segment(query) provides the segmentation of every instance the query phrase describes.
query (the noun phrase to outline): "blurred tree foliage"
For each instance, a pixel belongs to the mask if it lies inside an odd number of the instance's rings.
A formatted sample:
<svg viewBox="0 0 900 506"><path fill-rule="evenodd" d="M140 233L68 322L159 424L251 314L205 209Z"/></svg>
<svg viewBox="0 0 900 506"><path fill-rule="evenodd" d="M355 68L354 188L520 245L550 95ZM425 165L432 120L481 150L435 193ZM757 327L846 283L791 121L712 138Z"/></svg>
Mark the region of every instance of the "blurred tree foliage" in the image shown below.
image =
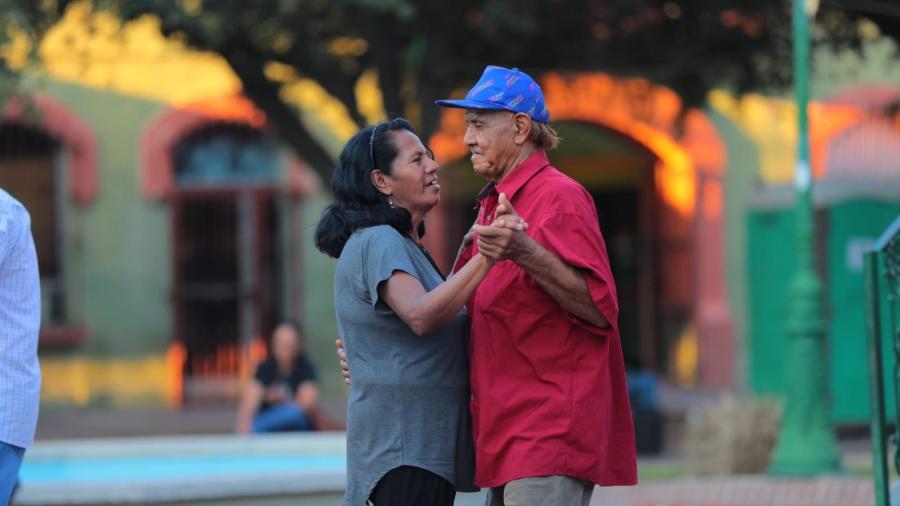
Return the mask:
<svg viewBox="0 0 900 506"><path fill-rule="evenodd" d="M354 87L366 69L376 69L387 115L408 116L426 136L436 129L439 111L432 101L472 85L487 62L530 70L599 70L622 76L641 76L670 87L680 94L686 106L701 106L710 88L725 85L739 92L752 89L763 91L783 90L791 75L790 4L788 0L223 0L92 0L95 8L114 12L125 21L150 14L159 17L163 34L195 48L221 54L241 80L246 95L267 113L282 138L324 176L334 161L301 124L300 113L278 96L282 84L264 71L267 64L275 61L295 75L315 80L343 103L355 122L364 123L358 105ZM888 36L900 36L900 6L892 0L823 0L817 17L819 42L837 47L859 47L865 34L858 27L861 18ZM71 2L63 0L0 0L0 22L28 33L34 44ZM5 63L1 66L5 83L14 82L14 74Z"/></svg>
<svg viewBox="0 0 900 506"><path fill-rule="evenodd" d="M5 27L0 33L0 49L14 43L26 44L28 50L12 53L23 54L30 60L34 60L37 54L34 50L48 29L54 25L58 19L61 6L55 1L38 0L30 1L0 0L0 26ZM0 103L4 103L19 92L19 85L21 74L20 69L29 62L9 61L5 53L0 58ZM16 34L24 36L16 38Z"/></svg>

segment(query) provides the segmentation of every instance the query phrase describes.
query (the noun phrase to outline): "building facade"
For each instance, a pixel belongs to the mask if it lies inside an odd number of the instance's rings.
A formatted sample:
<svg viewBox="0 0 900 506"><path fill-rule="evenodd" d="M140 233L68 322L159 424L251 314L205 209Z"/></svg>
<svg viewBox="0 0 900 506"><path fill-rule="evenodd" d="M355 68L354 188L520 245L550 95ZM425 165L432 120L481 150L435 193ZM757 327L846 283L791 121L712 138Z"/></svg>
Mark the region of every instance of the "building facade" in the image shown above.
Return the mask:
<svg viewBox="0 0 900 506"><path fill-rule="evenodd" d="M333 262L312 247L312 230L330 196L302 158L280 144L267 125L265 115L240 95L240 85L222 60L163 39L151 19L127 26L126 36L102 43L104 33L120 29L116 20L100 16L92 33L75 10L45 40L40 71L28 78L28 98L5 105L0 126L0 185L29 206L40 259L44 309L41 356L45 377L43 397L47 404L170 404L230 400L264 351L267 335L278 321L295 320L305 327L310 355L321 370L325 395L339 399L344 393L334 358ZM674 91L645 80L590 73L548 73L538 76L563 143L550 157L555 165L583 183L594 197L619 289L623 346L629 366L682 385L778 395L784 390L784 300L793 244L789 211L796 134L792 102L785 98L712 92L705 110L686 108ZM831 79L811 107L811 136L820 225L819 256L828 299L829 339L830 363L836 421L851 423L864 419L867 408L856 393L865 383L861 284L856 257L899 210L900 92L887 72L849 70L844 84ZM443 203L430 215L426 243L445 269L472 217L473 198L484 183L467 167L462 112L447 110L430 143L443 167ZM324 89L299 78L284 87L284 96L305 111L309 127L334 155L356 128ZM860 68L883 68L889 51L860 59ZM872 83L862 86L852 77L861 75ZM833 65L847 67L846 58L835 58Z"/></svg>

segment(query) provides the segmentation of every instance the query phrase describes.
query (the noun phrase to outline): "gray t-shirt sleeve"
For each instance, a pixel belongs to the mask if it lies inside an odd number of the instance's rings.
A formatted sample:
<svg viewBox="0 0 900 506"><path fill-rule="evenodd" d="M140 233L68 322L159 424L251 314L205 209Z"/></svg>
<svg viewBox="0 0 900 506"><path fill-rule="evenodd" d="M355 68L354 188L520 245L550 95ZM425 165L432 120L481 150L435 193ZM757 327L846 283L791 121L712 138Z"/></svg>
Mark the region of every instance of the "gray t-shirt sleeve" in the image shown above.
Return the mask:
<svg viewBox="0 0 900 506"><path fill-rule="evenodd" d="M412 260L406 238L402 237L396 230L388 226L380 226L374 228L367 234L363 259L364 280L365 287L368 291L371 303L374 309L390 310L379 297L379 286L390 278L394 272L401 271L419 279Z"/></svg>

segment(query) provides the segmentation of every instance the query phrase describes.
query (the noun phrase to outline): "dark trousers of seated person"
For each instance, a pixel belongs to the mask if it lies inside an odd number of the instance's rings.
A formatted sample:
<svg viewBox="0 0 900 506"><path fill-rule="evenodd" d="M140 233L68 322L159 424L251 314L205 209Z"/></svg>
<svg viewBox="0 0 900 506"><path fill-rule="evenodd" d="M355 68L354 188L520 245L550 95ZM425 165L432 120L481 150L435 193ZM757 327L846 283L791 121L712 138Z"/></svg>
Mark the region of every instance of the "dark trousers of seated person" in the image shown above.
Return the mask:
<svg viewBox="0 0 900 506"><path fill-rule="evenodd" d="M455 487L447 480L435 474L420 468L408 466L403 466L391 470L381 478L370 496L370 502L375 506L452 506L456 495Z"/></svg>

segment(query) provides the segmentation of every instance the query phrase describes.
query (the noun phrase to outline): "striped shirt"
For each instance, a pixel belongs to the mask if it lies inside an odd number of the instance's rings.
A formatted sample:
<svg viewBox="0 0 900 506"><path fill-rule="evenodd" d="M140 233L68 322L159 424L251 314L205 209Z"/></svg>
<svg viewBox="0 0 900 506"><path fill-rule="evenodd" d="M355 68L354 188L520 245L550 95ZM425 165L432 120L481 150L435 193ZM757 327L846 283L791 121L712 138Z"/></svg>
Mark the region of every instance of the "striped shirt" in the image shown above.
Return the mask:
<svg viewBox="0 0 900 506"><path fill-rule="evenodd" d="M41 378L37 354L37 346L41 315L40 302L40 285L36 252L30 226L30 218L26 208L0 188L0 442L23 448L31 447L34 437L38 413Z"/></svg>

